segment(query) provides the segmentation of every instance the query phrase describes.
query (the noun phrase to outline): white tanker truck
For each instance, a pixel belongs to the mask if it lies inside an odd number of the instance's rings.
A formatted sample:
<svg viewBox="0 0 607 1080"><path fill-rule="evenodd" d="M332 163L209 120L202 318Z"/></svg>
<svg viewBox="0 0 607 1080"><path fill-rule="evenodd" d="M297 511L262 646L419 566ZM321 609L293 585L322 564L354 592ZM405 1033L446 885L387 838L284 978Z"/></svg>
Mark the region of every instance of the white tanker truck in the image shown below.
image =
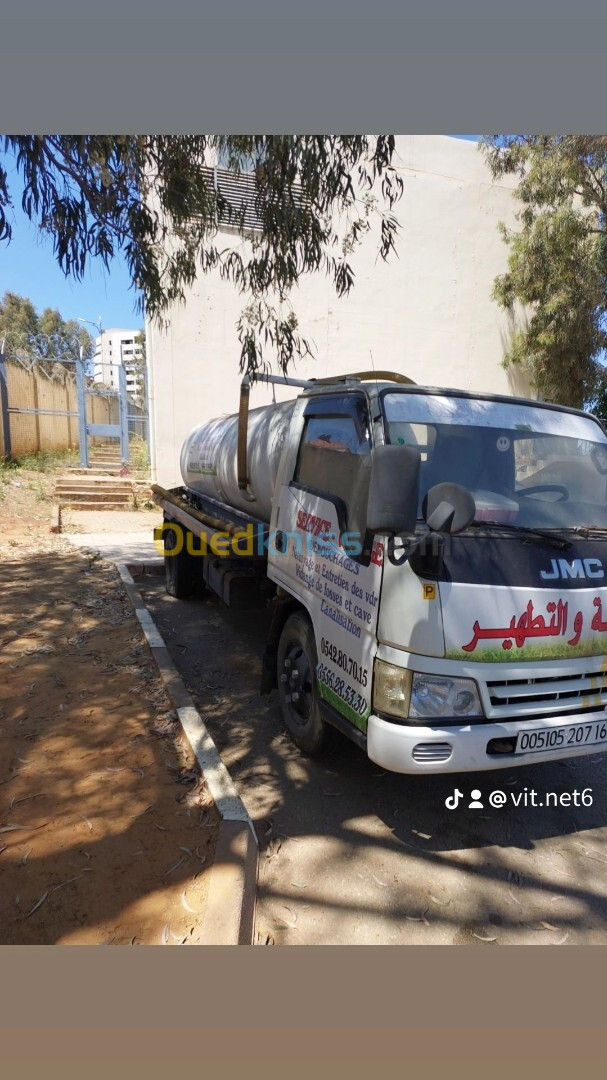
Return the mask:
<svg viewBox="0 0 607 1080"><path fill-rule="evenodd" d="M599 420L585 413L535 401L416 386L404 376L378 371L311 382L266 378L302 388L296 400L249 411L250 380L243 381L239 414L204 423L186 438L180 459L184 486L168 491L156 485L153 494L165 513L162 534L168 592L179 599L206 585L229 604L270 604L272 617L264 657L262 693L277 688L286 726L295 744L306 754L318 754L335 728L357 743L376 764L404 774L496 769L607 750L607 437Z"/></svg>

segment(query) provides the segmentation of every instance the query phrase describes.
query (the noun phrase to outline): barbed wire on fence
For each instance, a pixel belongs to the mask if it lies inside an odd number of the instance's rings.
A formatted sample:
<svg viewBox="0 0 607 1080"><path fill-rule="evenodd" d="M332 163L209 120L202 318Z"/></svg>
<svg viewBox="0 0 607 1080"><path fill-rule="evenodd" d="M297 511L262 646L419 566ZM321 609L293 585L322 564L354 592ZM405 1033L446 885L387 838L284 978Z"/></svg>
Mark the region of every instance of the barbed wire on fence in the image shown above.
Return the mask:
<svg viewBox="0 0 607 1080"><path fill-rule="evenodd" d="M43 361L35 357L22 357L5 353L0 349L0 358L31 374L36 374L54 382L75 381L75 365L69 361Z"/></svg>
<svg viewBox="0 0 607 1080"><path fill-rule="evenodd" d="M68 337L57 334L30 334L26 332L19 333L14 331L0 337L0 352L7 358L17 360L26 366L31 363L73 363L80 358L81 342L77 335Z"/></svg>

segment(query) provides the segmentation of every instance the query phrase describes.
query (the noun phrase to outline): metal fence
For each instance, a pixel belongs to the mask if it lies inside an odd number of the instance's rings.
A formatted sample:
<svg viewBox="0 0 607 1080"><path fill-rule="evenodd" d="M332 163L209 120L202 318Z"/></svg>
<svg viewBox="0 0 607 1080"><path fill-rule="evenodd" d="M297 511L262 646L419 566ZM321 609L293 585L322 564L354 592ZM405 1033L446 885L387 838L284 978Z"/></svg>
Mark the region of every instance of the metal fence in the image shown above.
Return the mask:
<svg viewBox="0 0 607 1080"><path fill-rule="evenodd" d="M86 362L79 360L50 360L34 357L10 356L0 353L0 457L15 459L32 452L78 449L81 464L88 465L90 453L100 444L115 446L121 461L125 463L132 459L138 464L146 464L149 440L146 379L143 371L136 395L127 393L124 371L117 371L112 380L116 385L103 385L87 368Z"/></svg>

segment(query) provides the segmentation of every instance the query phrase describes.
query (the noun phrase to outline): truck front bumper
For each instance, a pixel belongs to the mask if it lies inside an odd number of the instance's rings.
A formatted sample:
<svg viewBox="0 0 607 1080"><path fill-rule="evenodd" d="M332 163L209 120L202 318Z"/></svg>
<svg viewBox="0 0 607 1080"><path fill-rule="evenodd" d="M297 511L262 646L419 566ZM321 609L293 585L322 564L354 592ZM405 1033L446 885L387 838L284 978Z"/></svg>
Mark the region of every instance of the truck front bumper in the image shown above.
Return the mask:
<svg viewBox="0 0 607 1080"><path fill-rule="evenodd" d="M532 721L504 721L471 725L432 727L391 722L372 714L369 718L367 730L367 753L371 760L388 770L406 774L428 774L470 772L502 769L599 753L607 750L607 743L563 746L554 749L521 753L488 754L487 747L491 740L515 738L522 732L540 731L549 728L568 728L574 725L607 720L607 711L565 716L536 718Z"/></svg>

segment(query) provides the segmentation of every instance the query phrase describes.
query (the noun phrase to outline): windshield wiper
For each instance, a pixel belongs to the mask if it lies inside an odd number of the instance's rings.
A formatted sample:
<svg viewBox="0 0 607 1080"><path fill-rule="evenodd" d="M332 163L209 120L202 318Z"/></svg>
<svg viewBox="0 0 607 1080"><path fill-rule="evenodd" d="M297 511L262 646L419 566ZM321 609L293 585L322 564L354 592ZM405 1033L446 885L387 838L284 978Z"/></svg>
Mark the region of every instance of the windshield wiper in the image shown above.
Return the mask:
<svg viewBox="0 0 607 1080"><path fill-rule="evenodd" d="M572 532L573 534L587 538L594 537L607 537L607 526L590 525L588 526L576 526L562 531Z"/></svg>
<svg viewBox="0 0 607 1080"><path fill-rule="evenodd" d="M571 541L552 532L548 532L540 529L531 528L513 523L504 523L493 520L476 520L471 523L471 528L478 528L499 529L549 542L556 546L564 549L571 546Z"/></svg>

